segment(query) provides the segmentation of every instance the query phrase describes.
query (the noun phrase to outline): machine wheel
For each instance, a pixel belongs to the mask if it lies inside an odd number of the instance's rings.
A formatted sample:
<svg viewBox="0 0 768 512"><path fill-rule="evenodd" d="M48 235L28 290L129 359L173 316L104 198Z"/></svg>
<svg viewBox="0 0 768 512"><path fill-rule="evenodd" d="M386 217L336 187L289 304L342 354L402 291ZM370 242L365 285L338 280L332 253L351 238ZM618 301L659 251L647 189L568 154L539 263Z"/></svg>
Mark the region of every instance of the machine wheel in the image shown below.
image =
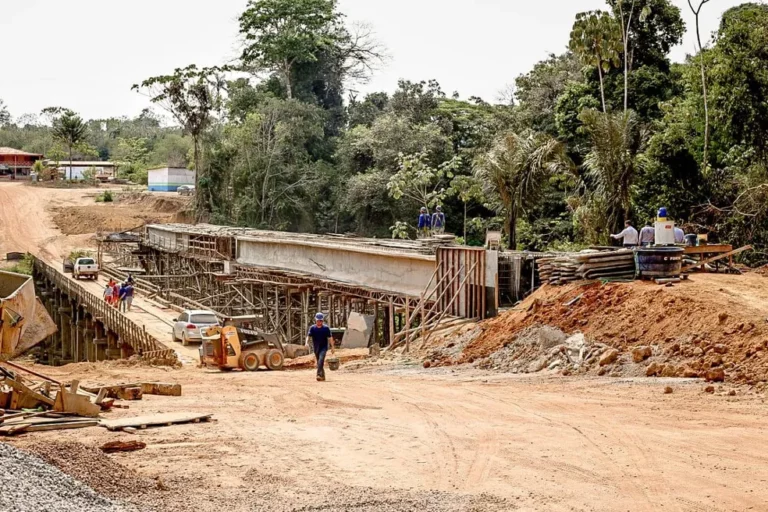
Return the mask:
<svg viewBox="0 0 768 512"><path fill-rule="evenodd" d="M271 370L280 370L283 368L284 358L283 353L276 349L272 349L267 352L265 359L266 361L266 366Z"/></svg>
<svg viewBox="0 0 768 512"><path fill-rule="evenodd" d="M182 345L185 346L189 346L189 342L185 334L182 334Z"/></svg>
<svg viewBox="0 0 768 512"><path fill-rule="evenodd" d="M177 340L175 333L175 329L172 329L172 333L171 334L173 343L174 342L178 342L178 338Z"/></svg>
<svg viewBox="0 0 768 512"><path fill-rule="evenodd" d="M250 353L245 354L243 358L243 365L246 370L251 371L257 371L260 365L260 359L257 353L253 352L248 352Z"/></svg>

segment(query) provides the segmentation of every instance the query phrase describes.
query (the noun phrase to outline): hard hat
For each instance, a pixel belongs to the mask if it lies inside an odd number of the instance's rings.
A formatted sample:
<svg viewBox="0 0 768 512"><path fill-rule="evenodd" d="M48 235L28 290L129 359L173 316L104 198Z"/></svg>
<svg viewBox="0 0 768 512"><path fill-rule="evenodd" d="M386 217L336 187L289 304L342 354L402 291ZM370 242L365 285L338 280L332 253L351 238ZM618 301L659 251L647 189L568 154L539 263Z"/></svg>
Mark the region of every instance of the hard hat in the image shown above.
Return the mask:
<svg viewBox="0 0 768 512"><path fill-rule="evenodd" d="M317 321L323 321L324 319L324 314L320 312L318 312L317 314L316 312L315 319Z"/></svg>
<svg viewBox="0 0 768 512"><path fill-rule="evenodd" d="M426 212L427 210L427 208L425 207L421 207L420 211L422 212Z"/></svg>
<svg viewBox="0 0 768 512"><path fill-rule="evenodd" d="M439 204L436 208L437 211L442 211L441 205L440 207Z"/></svg>

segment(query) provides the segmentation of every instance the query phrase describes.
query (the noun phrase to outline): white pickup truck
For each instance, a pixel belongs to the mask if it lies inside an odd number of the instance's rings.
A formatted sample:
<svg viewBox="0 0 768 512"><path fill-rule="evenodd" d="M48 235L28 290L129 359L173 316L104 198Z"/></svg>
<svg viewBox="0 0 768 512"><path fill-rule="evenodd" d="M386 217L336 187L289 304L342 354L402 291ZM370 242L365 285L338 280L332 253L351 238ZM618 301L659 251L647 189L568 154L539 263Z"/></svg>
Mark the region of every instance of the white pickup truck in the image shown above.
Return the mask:
<svg viewBox="0 0 768 512"><path fill-rule="evenodd" d="M84 257L86 258L78 258L75 262L73 268L73 277L78 280L82 277L86 277L94 280L98 279L99 267L95 260L92 258Z"/></svg>

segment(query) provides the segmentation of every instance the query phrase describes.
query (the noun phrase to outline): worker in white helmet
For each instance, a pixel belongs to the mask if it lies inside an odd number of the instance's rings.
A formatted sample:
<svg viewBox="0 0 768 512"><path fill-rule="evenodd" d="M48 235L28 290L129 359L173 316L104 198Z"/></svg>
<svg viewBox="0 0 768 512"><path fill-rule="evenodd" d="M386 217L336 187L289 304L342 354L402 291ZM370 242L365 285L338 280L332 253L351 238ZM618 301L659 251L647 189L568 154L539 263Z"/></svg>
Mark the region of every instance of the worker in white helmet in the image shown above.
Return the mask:
<svg viewBox="0 0 768 512"><path fill-rule="evenodd" d="M306 340L306 343L309 347L311 339L313 349L317 364L317 381L325 381L324 363L327 351L330 347L331 353L335 352L331 329L326 325L324 325L324 317L323 313L319 312L315 316L315 324L310 327Z"/></svg>

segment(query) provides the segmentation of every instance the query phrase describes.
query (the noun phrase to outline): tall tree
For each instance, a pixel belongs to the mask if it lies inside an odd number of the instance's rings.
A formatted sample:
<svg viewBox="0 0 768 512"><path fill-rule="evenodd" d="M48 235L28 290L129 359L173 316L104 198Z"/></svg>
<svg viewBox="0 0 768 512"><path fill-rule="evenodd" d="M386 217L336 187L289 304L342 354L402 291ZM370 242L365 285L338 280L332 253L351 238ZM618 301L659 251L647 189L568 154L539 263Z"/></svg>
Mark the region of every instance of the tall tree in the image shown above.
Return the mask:
<svg viewBox="0 0 768 512"><path fill-rule="evenodd" d="M603 76L614 66L620 65L619 56L622 46L622 37L620 27L608 13L600 11L578 13L571 33L569 47L585 65L596 67L598 72L603 112L607 112L604 81Z"/></svg>
<svg viewBox="0 0 768 512"><path fill-rule="evenodd" d="M163 75L149 78L133 86L133 90L146 92L153 103L158 104L173 116L182 127L193 139L193 147L196 185L195 198L198 220L204 218L212 211L211 194L203 191L200 185L204 182L205 172L201 160L201 145L205 131L212 125L223 107L223 94L225 86L222 68L215 67L198 69L194 64L183 68L177 68L172 75Z"/></svg>
<svg viewBox="0 0 768 512"><path fill-rule="evenodd" d="M88 131L87 126L81 117L69 110L64 110L61 116L55 119L53 125L53 137L68 148L69 158L69 179L72 180L73 156L73 149L78 145L85 141Z"/></svg>
<svg viewBox="0 0 768 512"><path fill-rule="evenodd" d="M554 174L571 169L572 163L566 154L564 145L548 135L528 130L519 134L515 133L506 134L498 138L492 148L484 155L480 157L476 170L476 177L488 188L487 193L498 197L506 218L506 229L509 236L509 248L515 248L517 240L517 222L523 210L534 206L540 198L544 189L542 183Z"/></svg>
<svg viewBox="0 0 768 512"><path fill-rule="evenodd" d="M282 78L289 99L293 97L292 74L294 67L298 64L316 61L319 50L339 45L341 33L338 29L343 15L336 11L336 0L250 0L246 9L239 19L240 31L246 42L241 57L246 67L278 73Z"/></svg>
<svg viewBox="0 0 768 512"><path fill-rule="evenodd" d="M702 163L702 170L706 171L708 164L709 134L710 127L709 124L709 113L707 91L707 83L704 56L704 51L702 43L700 28L700 14L703 6L711 0L699 0L699 7L694 7L692 0L688 0L688 4L695 17L696 32L698 47L700 64L704 111L705 117L705 124L704 145Z"/></svg>
<svg viewBox="0 0 768 512"><path fill-rule="evenodd" d="M586 156L583 164L586 169L588 185L608 207L606 214L609 220L608 225L613 228L619 227L628 216L631 208L631 188L638 168L641 164L640 155L645 143L645 135L639 126L636 115L631 111L619 113L601 113L594 110L586 110L580 115L585 130L589 136L590 150Z"/></svg>

